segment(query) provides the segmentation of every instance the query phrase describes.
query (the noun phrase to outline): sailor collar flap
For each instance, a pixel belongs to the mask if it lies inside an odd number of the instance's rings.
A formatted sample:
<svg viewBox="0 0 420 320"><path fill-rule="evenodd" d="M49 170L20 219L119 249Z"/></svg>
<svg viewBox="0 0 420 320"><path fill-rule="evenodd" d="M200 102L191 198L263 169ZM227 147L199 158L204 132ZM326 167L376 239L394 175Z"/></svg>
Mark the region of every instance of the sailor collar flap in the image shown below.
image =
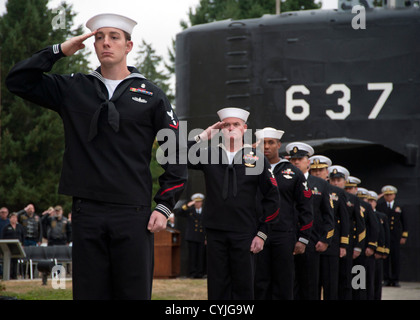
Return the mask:
<svg viewBox="0 0 420 320"><path fill-rule="evenodd" d="M133 78L137 78L142 80L146 80L146 79L136 68L132 67L128 67L128 70L131 72L129 76L122 80L125 80ZM105 78L102 76L101 71L101 66L94 71L93 71L88 75L91 76L92 76L98 79L102 82L105 83Z"/></svg>

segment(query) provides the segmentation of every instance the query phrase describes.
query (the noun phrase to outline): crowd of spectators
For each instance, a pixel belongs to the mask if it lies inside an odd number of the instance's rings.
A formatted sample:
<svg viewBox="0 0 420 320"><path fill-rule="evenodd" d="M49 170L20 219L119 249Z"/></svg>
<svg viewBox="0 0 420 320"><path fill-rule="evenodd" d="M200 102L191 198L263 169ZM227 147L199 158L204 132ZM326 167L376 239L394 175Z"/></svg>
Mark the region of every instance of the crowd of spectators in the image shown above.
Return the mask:
<svg viewBox="0 0 420 320"><path fill-rule="evenodd" d="M25 208L17 212L9 212L7 207L0 208L0 239L18 239L21 243L23 247L38 246L71 245L72 241L71 212L66 217L63 213L63 208L58 205L47 209L40 215L36 213L35 208L33 204L28 204ZM10 270L11 269L10 279L17 279L17 260L12 258ZM2 275L2 267L0 264L0 275Z"/></svg>

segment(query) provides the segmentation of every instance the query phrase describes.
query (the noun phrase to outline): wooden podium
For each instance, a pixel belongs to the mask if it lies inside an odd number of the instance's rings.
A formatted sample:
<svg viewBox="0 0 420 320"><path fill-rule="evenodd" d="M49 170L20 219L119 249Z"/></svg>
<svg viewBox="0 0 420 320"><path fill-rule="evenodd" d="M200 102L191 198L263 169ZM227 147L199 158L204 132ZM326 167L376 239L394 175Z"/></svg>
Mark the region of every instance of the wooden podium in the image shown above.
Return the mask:
<svg viewBox="0 0 420 320"><path fill-rule="evenodd" d="M158 233L154 234L154 278L166 279L170 278L174 278L180 275L180 245L181 241L180 237L180 233L178 230L167 228L167 229Z"/></svg>

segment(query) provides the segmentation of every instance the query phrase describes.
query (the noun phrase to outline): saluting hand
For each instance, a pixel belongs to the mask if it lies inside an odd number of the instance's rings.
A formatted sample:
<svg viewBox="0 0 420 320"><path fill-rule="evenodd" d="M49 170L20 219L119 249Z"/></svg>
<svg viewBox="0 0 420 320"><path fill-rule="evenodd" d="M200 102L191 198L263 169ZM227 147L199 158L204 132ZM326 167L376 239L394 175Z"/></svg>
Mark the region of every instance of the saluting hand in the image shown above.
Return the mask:
<svg viewBox="0 0 420 320"><path fill-rule="evenodd" d="M203 133L200 134L200 139L203 141L211 140L219 131L223 127L224 123L224 122L219 121L206 129Z"/></svg>
<svg viewBox="0 0 420 320"><path fill-rule="evenodd" d="M97 29L96 31L83 35L74 37L68 40L61 44L61 49L64 55L67 56L71 56L77 52L78 51L85 48L85 46L83 43L84 41L93 36L97 33Z"/></svg>

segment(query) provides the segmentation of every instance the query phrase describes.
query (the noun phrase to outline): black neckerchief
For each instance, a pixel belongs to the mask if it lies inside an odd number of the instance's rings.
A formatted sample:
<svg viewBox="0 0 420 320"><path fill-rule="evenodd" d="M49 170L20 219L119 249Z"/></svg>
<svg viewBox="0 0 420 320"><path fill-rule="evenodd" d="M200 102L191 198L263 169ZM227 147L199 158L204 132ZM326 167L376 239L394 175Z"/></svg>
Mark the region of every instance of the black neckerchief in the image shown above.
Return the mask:
<svg viewBox="0 0 420 320"><path fill-rule="evenodd" d="M132 73L119 84L116 89L111 99L107 98L103 92L100 83L104 83L104 79L100 72L100 68L99 68L90 75L94 76L93 82L98 95L103 102L101 104L94 114L91 121L89 132L88 141L92 141L96 136L98 132L98 122L101 111L106 107L108 108L108 122L109 124L115 132L119 132L120 115L115 106L114 102L116 102L119 98L122 95L135 79L141 78L142 79L146 79L134 68L128 68Z"/></svg>

